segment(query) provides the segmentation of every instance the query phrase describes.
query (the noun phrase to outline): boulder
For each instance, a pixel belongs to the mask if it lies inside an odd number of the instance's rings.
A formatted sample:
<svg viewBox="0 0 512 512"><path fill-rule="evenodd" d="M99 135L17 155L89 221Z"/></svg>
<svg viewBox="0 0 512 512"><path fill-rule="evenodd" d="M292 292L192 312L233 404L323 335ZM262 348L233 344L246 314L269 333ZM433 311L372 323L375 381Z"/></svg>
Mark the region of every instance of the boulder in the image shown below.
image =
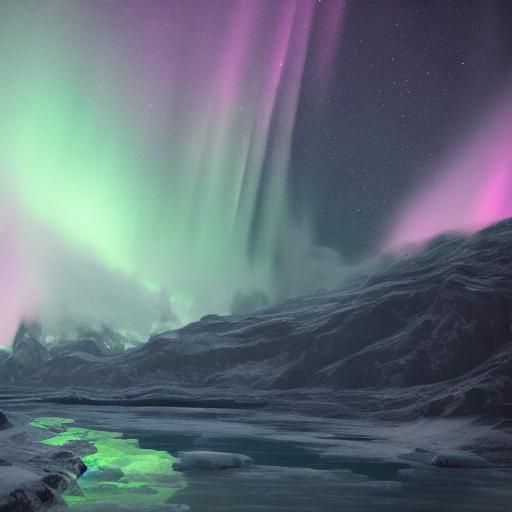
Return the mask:
<svg viewBox="0 0 512 512"><path fill-rule="evenodd" d="M10 427L11 426L7 416L1 411L0 412L0 430L3 430Z"/></svg>
<svg viewBox="0 0 512 512"><path fill-rule="evenodd" d="M41 325L35 321L23 321L19 326L13 342L11 355L2 363L6 375L11 380L18 380L38 372L42 367L45 362L49 360L49 355L47 349L41 342Z"/></svg>

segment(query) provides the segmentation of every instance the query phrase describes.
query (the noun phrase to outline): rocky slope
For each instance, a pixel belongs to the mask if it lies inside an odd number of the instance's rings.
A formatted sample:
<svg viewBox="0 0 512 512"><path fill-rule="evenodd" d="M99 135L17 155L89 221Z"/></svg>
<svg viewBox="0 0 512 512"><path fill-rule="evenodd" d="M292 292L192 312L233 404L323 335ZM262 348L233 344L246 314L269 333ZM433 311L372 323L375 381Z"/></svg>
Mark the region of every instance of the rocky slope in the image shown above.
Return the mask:
<svg viewBox="0 0 512 512"><path fill-rule="evenodd" d="M372 274L355 278L338 291L290 300L282 304L261 309L250 315L222 317L211 315L180 329L155 336L142 347L116 355L104 354L92 343L77 342L65 350L45 351L37 340L37 328L20 332L11 357L1 363L0 371L12 384L114 388L164 383L192 388L227 389L243 396L245 390L280 390L320 388L386 390L407 408L414 402L422 403L417 414L486 414L506 416L511 412L512 395L512 220L508 220L470 236L441 237L416 254L382 263Z"/></svg>
<svg viewBox="0 0 512 512"><path fill-rule="evenodd" d="M0 512L26 512L48 510L62 502L60 494L71 486L75 484L76 478L82 474L86 468L82 461L70 451L44 445L39 442L43 436L34 429L15 420L11 421L0 411Z"/></svg>

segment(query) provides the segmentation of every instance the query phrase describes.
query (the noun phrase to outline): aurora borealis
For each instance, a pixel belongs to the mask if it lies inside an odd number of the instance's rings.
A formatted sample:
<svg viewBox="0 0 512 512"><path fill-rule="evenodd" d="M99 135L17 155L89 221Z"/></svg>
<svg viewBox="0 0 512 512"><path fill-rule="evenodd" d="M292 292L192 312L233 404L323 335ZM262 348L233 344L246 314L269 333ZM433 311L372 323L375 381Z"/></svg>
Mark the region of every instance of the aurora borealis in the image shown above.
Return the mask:
<svg viewBox="0 0 512 512"><path fill-rule="evenodd" d="M435 173L428 173L428 177L417 191L411 195L399 211L387 247L396 249L407 244L424 242L442 233L453 231L472 232L511 216L512 208L512 94L507 94L502 96L490 114L479 120L479 127L473 127L470 134L463 139L437 167Z"/></svg>
<svg viewBox="0 0 512 512"><path fill-rule="evenodd" d="M3 213L2 288L7 289L15 279L17 292L2 310L4 343L26 309L35 309L55 293L55 279L48 279L55 251L50 240L52 236L86 253L112 271L119 272L151 289L169 288L174 308L182 319L189 320L211 311L227 312L234 291L257 288L273 296L273 271L280 238L290 223L286 188L291 140L304 65L314 24L322 21L329 26L319 42L322 56L317 69L319 88L328 88L328 70L340 30L343 0L320 6L314 1L253 2L249 1L149 2L142 8L119 1L90 1L4 2L1 7L1 76L0 130L3 193L16 196L16 202ZM17 252L27 253L27 243L40 257L19 258ZM19 212L19 225L12 226L13 211ZM49 238L39 236L42 229L48 230Z"/></svg>
<svg viewBox="0 0 512 512"><path fill-rule="evenodd" d="M510 215L511 169L509 143L512 71L509 26L512 11L508 1L434 0L423 5L392 0L69 0L4 0L0 6L0 344L7 346L23 316L34 316L55 324L78 315L83 323L95 319L146 336L159 314L160 297L167 294L176 317L184 324L209 313L227 314L236 293L260 294L274 301L335 286L350 269L385 251L450 230L474 230Z"/></svg>

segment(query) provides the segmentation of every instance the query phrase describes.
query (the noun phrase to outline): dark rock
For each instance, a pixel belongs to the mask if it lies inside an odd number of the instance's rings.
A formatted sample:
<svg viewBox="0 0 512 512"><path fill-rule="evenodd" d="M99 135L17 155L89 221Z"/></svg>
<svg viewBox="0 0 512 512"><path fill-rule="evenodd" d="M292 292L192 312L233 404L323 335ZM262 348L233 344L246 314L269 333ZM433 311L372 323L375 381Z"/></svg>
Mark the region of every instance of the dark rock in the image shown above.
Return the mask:
<svg viewBox="0 0 512 512"><path fill-rule="evenodd" d="M57 451L59 452L55 452L52 456L53 459L61 460L64 459L68 459L74 456L74 455L72 452L68 451Z"/></svg>
<svg viewBox="0 0 512 512"><path fill-rule="evenodd" d="M0 512L29 512L47 509L54 505L62 504L62 501L56 492L49 487L37 474L22 468L13 466L7 468L0 466L0 487L2 492L0 492Z"/></svg>
<svg viewBox="0 0 512 512"><path fill-rule="evenodd" d="M75 458L71 463L72 469L74 473L78 476L80 476L86 472L87 470L87 466L81 459L77 458Z"/></svg>
<svg viewBox="0 0 512 512"><path fill-rule="evenodd" d="M51 357L54 358L63 357L78 352L100 357L104 355L102 348L98 344L96 340L91 338L85 338L77 340L62 342L51 348L50 353Z"/></svg>
<svg viewBox="0 0 512 512"><path fill-rule="evenodd" d="M77 476L81 476L88 469L84 462L71 451L59 451L52 454L51 458L55 461L58 461L59 467L68 471ZM80 453L94 453L95 450L89 442L85 441L79 441L72 443L67 443L68 446Z"/></svg>
<svg viewBox="0 0 512 512"><path fill-rule="evenodd" d="M64 491L68 487L70 479L64 475L60 473L51 473L41 479L48 486L56 491L60 493Z"/></svg>
<svg viewBox="0 0 512 512"><path fill-rule="evenodd" d="M10 356L10 351L4 349L0 349L0 365L2 365Z"/></svg>
<svg viewBox="0 0 512 512"><path fill-rule="evenodd" d="M10 356L3 362L2 367L8 379L17 381L40 371L43 365L49 358L47 350L41 342L41 327L39 323L34 321L25 321L20 324L14 339Z"/></svg>
<svg viewBox="0 0 512 512"><path fill-rule="evenodd" d="M102 354L119 354L123 352L128 341L122 334L111 328L104 323L100 328L96 329L83 327L79 329L78 336L78 340L90 342L93 341L99 348Z"/></svg>
<svg viewBox="0 0 512 512"><path fill-rule="evenodd" d="M11 425L9 421L7 416L1 411L0 412L0 430L3 430L10 427Z"/></svg>

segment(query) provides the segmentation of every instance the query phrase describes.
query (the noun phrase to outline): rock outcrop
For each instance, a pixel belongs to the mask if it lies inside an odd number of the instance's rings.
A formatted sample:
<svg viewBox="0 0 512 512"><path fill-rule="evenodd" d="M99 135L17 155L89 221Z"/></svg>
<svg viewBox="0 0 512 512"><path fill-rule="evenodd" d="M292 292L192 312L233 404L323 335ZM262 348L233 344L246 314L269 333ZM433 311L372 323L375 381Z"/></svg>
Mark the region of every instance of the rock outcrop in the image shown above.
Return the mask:
<svg viewBox="0 0 512 512"><path fill-rule="evenodd" d="M0 423L0 452L2 456L0 460L0 512L31 512L46 510L55 505L63 504L60 495L75 482L76 478L82 474L86 468L82 461L71 452L40 444L40 433L31 427L21 425L17 422L11 423L5 414L0 412L0 422L3 421L3 429Z"/></svg>
<svg viewBox="0 0 512 512"><path fill-rule="evenodd" d="M2 364L4 370L3 374L11 381L20 381L33 374L37 374L42 369L43 365L49 358L48 352L41 342L41 327L39 323L35 321L25 321L20 324L13 342L11 354L6 358Z"/></svg>

